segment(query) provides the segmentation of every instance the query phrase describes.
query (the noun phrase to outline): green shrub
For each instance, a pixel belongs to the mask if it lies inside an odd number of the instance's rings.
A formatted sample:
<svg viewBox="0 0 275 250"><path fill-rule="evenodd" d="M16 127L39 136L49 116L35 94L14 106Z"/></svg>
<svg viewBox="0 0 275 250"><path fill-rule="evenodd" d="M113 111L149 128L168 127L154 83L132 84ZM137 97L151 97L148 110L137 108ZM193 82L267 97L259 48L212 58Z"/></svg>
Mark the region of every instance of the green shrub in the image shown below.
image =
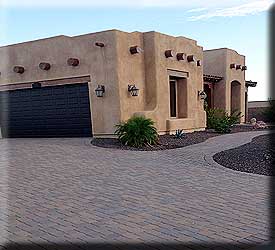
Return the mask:
<svg viewBox="0 0 275 250"><path fill-rule="evenodd" d="M115 133L118 137L119 140L125 145L131 146L139 148L143 146L148 146L156 144L158 140L158 136L157 129L153 126L154 124L153 120L140 116L134 116L127 121L116 125L116 129Z"/></svg>
<svg viewBox="0 0 275 250"><path fill-rule="evenodd" d="M222 109L212 108L208 108L206 109L207 117L207 128L212 129L213 129L218 132L223 133L227 133L231 132L231 128L234 124L238 123L240 118L242 117L241 112L235 111L230 115L226 111Z"/></svg>
<svg viewBox="0 0 275 250"><path fill-rule="evenodd" d="M222 109L212 108L208 108L206 109L207 119L207 128L211 129L215 129L217 125L222 118L226 116L226 112Z"/></svg>

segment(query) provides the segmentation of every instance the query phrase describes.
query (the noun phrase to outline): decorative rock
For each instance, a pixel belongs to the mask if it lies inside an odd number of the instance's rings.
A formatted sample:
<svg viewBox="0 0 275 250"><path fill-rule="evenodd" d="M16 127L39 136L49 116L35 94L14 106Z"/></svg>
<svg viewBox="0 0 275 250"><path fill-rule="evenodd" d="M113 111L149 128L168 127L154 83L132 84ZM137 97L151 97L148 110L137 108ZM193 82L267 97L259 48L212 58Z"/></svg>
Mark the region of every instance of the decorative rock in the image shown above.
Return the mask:
<svg viewBox="0 0 275 250"><path fill-rule="evenodd" d="M254 126L255 129L262 129L267 128L267 127L266 123L262 121L258 121Z"/></svg>
<svg viewBox="0 0 275 250"><path fill-rule="evenodd" d="M257 121L256 118L251 118L250 123L252 124L250 125L255 125Z"/></svg>

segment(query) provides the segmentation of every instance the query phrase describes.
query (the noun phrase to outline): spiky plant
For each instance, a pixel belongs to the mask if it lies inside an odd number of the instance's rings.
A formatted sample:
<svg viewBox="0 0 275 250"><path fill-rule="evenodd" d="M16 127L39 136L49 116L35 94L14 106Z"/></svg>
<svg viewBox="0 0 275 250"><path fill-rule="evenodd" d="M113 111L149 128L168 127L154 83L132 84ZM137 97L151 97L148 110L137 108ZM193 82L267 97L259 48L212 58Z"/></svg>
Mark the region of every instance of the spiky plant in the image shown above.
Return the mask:
<svg viewBox="0 0 275 250"><path fill-rule="evenodd" d="M145 146L148 146L156 144L158 140L158 135L157 130L154 126L154 122L152 119L143 117L141 116L134 116L127 121L116 125L116 129L115 133L118 137L119 140L125 145L126 145L138 148Z"/></svg>
<svg viewBox="0 0 275 250"><path fill-rule="evenodd" d="M180 139L184 137L184 134L183 129L177 129L175 132L175 137L178 139Z"/></svg>

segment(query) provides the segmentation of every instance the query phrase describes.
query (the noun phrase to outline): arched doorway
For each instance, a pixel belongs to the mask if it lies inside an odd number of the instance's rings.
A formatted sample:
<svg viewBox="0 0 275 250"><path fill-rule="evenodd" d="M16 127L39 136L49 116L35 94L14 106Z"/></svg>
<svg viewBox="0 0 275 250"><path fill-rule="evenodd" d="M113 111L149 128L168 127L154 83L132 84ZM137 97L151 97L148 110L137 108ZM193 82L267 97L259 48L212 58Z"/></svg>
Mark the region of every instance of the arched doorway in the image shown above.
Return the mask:
<svg viewBox="0 0 275 250"><path fill-rule="evenodd" d="M240 82L236 81L232 81L231 84L231 114L236 111L240 112L241 110L241 86Z"/></svg>

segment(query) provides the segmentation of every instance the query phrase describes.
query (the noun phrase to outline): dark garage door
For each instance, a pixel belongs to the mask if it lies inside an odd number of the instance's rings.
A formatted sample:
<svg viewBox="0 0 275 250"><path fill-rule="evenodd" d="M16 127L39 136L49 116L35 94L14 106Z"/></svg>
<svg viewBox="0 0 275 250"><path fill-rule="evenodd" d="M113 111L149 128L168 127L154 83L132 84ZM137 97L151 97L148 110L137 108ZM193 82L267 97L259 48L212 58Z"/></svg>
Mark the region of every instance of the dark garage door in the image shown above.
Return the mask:
<svg viewBox="0 0 275 250"><path fill-rule="evenodd" d="M92 131L91 126L91 118L88 85L86 82L81 84L73 84L36 88L15 90L0 92L0 124L3 137L82 137L91 136Z"/></svg>

